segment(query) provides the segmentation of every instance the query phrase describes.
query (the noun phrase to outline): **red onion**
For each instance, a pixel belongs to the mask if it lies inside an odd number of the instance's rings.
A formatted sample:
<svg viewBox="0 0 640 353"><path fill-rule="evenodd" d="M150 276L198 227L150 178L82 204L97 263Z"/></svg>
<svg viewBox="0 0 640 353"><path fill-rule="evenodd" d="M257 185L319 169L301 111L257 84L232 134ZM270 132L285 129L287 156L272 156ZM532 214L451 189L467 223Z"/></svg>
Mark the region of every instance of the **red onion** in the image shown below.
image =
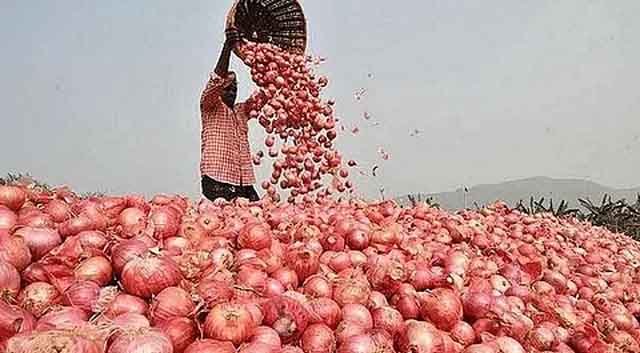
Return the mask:
<svg viewBox="0 0 640 353"><path fill-rule="evenodd" d="M47 228L40 228L24 227L16 231L14 235L23 238L30 250L34 260L37 260L46 254L62 242L60 236L56 230Z"/></svg>
<svg viewBox="0 0 640 353"><path fill-rule="evenodd" d="M113 276L111 263L105 257L99 256L95 256L83 261L74 271L76 279L81 280L93 281L99 285L104 286L111 282Z"/></svg>
<svg viewBox="0 0 640 353"><path fill-rule="evenodd" d="M298 288L299 284L298 277L295 271L288 268L281 268L274 272L271 276L275 279L279 281L286 289L294 289Z"/></svg>
<svg viewBox="0 0 640 353"><path fill-rule="evenodd" d="M13 236L9 236L7 237L0 237L0 260L4 261L14 266L19 271L23 270L31 263L32 259L31 253L28 246L22 238Z"/></svg>
<svg viewBox="0 0 640 353"><path fill-rule="evenodd" d="M342 307L342 320L352 322L360 326L367 328L373 328L373 319L371 314L367 308L363 305L359 304L347 304Z"/></svg>
<svg viewBox="0 0 640 353"><path fill-rule="evenodd" d="M271 235L268 227L263 224L259 223L253 223L247 225L243 227L239 234L237 239L238 245L242 248L246 248L255 250L259 250L271 247Z"/></svg>
<svg viewBox="0 0 640 353"><path fill-rule="evenodd" d="M464 298L464 315L472 320L476 320L484 317L489 311L493 302L493 298L489 294L482 292L473 292L468 294Z"/></svg>
<svg viewBox="0 0 640 353"><path fill-rule="evenodd" d="M94 220L87 215L82 214L59 224L58 229L60 236L64 237L73 236L78 234L83 231L94 230L99 229Z"/></svg>
<svg viewBox="0 0 640 353"><path fill-rule="evenodd" d="M334 330L342 318L342 313L341 309L336 302L328 298L317 298L310 301L308 305L309 321L311 323L323 323Z"/></svg>
<svg viewBox="0 0 640 353"><path fill-rule="evenodd" d="M177 234L180 225L179 216L175 210L170 207L160 207L151 211L149 217L149 221L153 226L154 232L154 236L158 239L163 239L175 236Z"/></svg>
<svg viewBox="0 0 640 353"><path fill-rule="evenodd" d="M336 348L336 339L331 328L323 324L312 324L306 328L301 338L301 344L302 348L305 353L333 353Z"/></svg>
<svg viewBox="0 0 640 353"><path fill-rule="evenodd" d="M160 353L169 353L173 352L173 346L168 336L157 329L154 328L150 329L140 329L120 335L115 339L108 349L107 353L145 353L149 352Z"/></svg>
<svg viewBox="0 0 640 353"><path fill-rule="evenodd" d="M100 250L104 249L108 242L107 238L106 238L104 233L99 231L82 231L77 236L80 243L83 247L87 247L95 249Z"/></svg>
<svg viewBox="0 0 640 353"><path fill-rule="evenodd" d="M555 337L554 333L551 329L544 327L537 327L528 334L527 340L530 346L538 350L542 351L549 350L553 350L554 346L558 344Z"/></svg>
<svg viewBox="0 0 640 353"><path fill-rule="evenodd" d="M61 302L61 298L60 294L55 287L48 283L42 282L35 282L25 287L20 293L17 300L20 306L31 313L37 318L41 317L50 307Z"/></svg>
<svg viewBox="0 0 640 353"><path fill-rule="evenodd" d="M41 331L45 331L57 329L67 329L69 330L83 326L89 319L89 315L78 307L60 307L58 308L54 308L50 310L37 321L36 330Z"/></svg>
<svg viewBox="0 0 640 353"><path fill-rule="evenodd" d="M240 353L281 353L281 346L274 346L260 342L251 342L241 346L237 352Z"/></svg>
<svg viewBox="0 0 640 353"><path fill-rule="evenodd" d="M204 332L207 337L223 341L230 341L237 345L247 340L252 334L257 325L248 309L244 305L231 303L222 303L214 306L207 316L204 325Z"/></svg>
<svg viewBox="0 0 640 353"><path fill-rule="evenodd" d="M346 243L349 248L353 250L363 250L367 248L369 244L369 234L362 230L358 229L354 229L346 235Z"/></svg>
<svg viewBox="0 0 640 353"><path fill-rule="evenodd" d="M366 333L370 331L370 329L352 322L348 321L341 321L338 325L336 329L336 336L338 344L341 344L346 341L349 337Z"/></svg>
<svg viewBox="0 0 640 353"><path fill-rule="evenodd" d="M277 332L273 329L269 327L265 326L260 326L255 329L251 338L251 342L258 342L266 344L272 346L277 347L281 347L281 341L279 336Z"/></svg>
<svg viewBox="0 0 640 353"><path fill-rule="evenodd" d="M397 335L404 329L404 321L402 316L399 311L387 306L388 307L382 307L375 309L370 313L373 319L373 327L379 329L386 331L395 337Z"/></svg>
<svg viewBox="0 0 640 353"><path fill-rule="evenodd" d="M368 353L373 352L390 353L394 353L393 347L388 346L388 344L381 342L377 342L372 335L366 334L360 334L349 337L341 343L336 353ZM409 352L414 352L412 351L406 351Z"/></svg>
<svg viewBox="0 0 640 353"><path fill-rule="evenodd" d="M440 332L432 325L430 323L412 320L406 321L406 326L399 338L399 346L401 351L421 353L438 352L442 351L444 343Z"/></svg>
<svg viewBox="0 0 640 353"><path fill-rule="evenodd" d="M36 321L32 314L25 310L17 306L11 305L0 299L0 338L7 338L19 333L28 332L32 331L35 327Z"/></svg>
<svg viewBox="0 0 640 353"><path fill-rule="evenodd" d="M136 313L124 313L119 315L112 320L111 323L113 326L119 328L124 331L130 331L142 328L147 328L151 327L148 319L144 316L140 314Z"/></svg>
<svg viewBox="0 0 640 353"><path fill-rule="evenodd" d="M171 340L173 347L173 352L177 353L181 353L190 345L195 341L198 336L198 329L193 320L183 317L174 317L159 325L158 328Z"/></svg>
<svg viewBox="0 0 640 353"><path fill-rule="evenodd" d="M146 227L146 216L145 212L138 208L134 207L124 209L118 216L117 222L122 228L122 236L129 238L138 235L142 233Z"/></svg>
<svg viewBox="0 0 640 353"><path fill-rule="evenodd" d="M306 328L308 323L308 311L297 301L283 296L275 298L272 298L262 306L264 317L264 324L269 326L276 330L280 336L283 343L289 343L299 338Z"/></svg>
<svg viewBox="0 0 640 353"><path fill-rule="evenodd" d="M21 188L16 186L4 185L0 185L0 205L3 205L14 211L19 210L26 201L27 195L25 191Z"/></svg>
<svg viewBox="0 0 640 353"><path fill-rule="evenodd" d="M104 353L103 347L104 343L95 338L98 334L84 330L55 330L20 334L13 337L7 342L7 352L14 353L51 352L80 353Z"/></svg>
<svg viewBox="0 0 640 353"><path fill-rule="evenodd" d="M143 242L139 240L129 240L120 243L114 246L111 252L111 256L113 268L116 273L121 273L126 264L132 260L141 257L148 251L149 247Z"/></svg>
<svg viewBox="0 0 640 353"><path fill-rule="evenodd" d="M265 289L263 295L264 297L269 298L279 296L285 293L285 288L279 281L272 278L267 278L266 280Z"/></svg>
<svg viewBox="0 0 640 353"><path fill-rule="evenodd" d="M420 306L418 302L415 297L408 295L400 295L394 305L401 314L405 320L412 319L417 319L420 315Z"/></svg>
<svg viewBox="0 0 640 353"><path fill-rule="evenodd" d="M81 280L73 283L64 291L62 301L66 305L76 307L87 312L92 312L96 307L100 294L100 287L95 282L89 281Z"/></svg>
<svg viewBox="0 0 640 353"><path fill-rule="evenodd" d="M470 345L475 342L476 338L475 333L472 326L466 322L460 321L451 329L451 338L456 342L460 344L465 347Z"/></svg>
<svg viewBox="0 0 640 353"><path fill-rule="evenodd" d="M225 342L209 339L202 339L195 342L188 346L184 352L185 353L236 353L235 348L231 342Z"/></svg>
<svg viewBox="0 0 640 353"><path fill-rule="evenodd" d="M267 277L266 273L248 266L242 268L238 274L237 278L237 282L241 287L252 289L259 293L263 293L265 289Z"/></svg>
<svg viewBox="0 0 640 353"><path fill-rule="evenodd" d="M334 288L333 298L338 304L342 306L353 303L358 304L366 304L368 300L371 289L366 278L361 278L355 277L348 279L340 279Z"/></svg>
<svg viewBox="0 0 640 353"><path fill-rule="evenodd" d="M106 317L113 318L126 313L134 313L144 315L148 312L148 304L142 299L138 297L123 293L120 293L115 295L112 299L102 299L107 302L103 305L105 308L103 313Z"/></svg>
<svg viewBox="0 0 640 353"><path fill-rule="evenodd" d="M234 294L233 291L228 283L222 281L210 280L204 280L197 285L197 292L200 296L205 302L209 308L213 307L216 304L230 301Z"/></svg>
<svg viewBox="0 0 640 353"><path fill-rule="evenodd" d="M163 249L164 249L173 254L179 255L185 252L191 246L190 242L187 238L177 237L171 237L165 239L163 243Z"/></svg>
<svg viewBox="0 0 640 353"><path fill-rule="evenodd" d="M0 230L9 230L13 228L17 224L18 220L18 216L13 211L8 208L4 206L0 206Z"/></svg>
<svg viewBox="0 0 640 353"><path fill-rule="evenodd" d="M324 277L320 275L315 275L308 278L304 283L304 294L312 298L317 297L331 297L333 293L332 287L328 280Z"/></svg>
<svg viewBox="0 0 640 353"><path fill-rule="evenodd" d="M14 266L0 259L0 297L16 297L20 291L21 285L21 280L19 272L15 268Z"/></svg>
<svg viewBox="0 0 640 353"><path fill-rule="evenodd" d="M53 221L57 223L63 222L67 220L71 217L71 208L65 201L54 199L48 202L43 211L51 216Z"/></svg>
<svg viewBox="0 0 640 353"><path fill-rule="evenodd" d="M304 353L302 349L298 347L288 345L283 347L280 353Z"/></svg>
<svg viewBox="0 0 640 353"><path fill-rule="evenodd" d="M178 285L182 279L182 275L177 265L172 261L162 257L147 256L143 258L136 258L132 260L125 265L121 275L122 287L129 293L144 298L150 298L152 295L157 294L164 289L169 287Z"/></svg>
<svg viewBox="0 0 640 353"><path fill-rule="evenodd" d="M287 261L290 268L294 269L297 275L299 280L304 281L308 277L314 274L318 271L319 267L319 255L314 252L304 248L300 248L291 250L287 255Z"/></svg>
<svg viewBox="0 0 640 353"><path fill-rule="evenodd" d="M155 296L150 307L150 316L155 326L174 317L192 317L195 313L195 306L189 294L185 290L178 287L168 287Z"/></svg>

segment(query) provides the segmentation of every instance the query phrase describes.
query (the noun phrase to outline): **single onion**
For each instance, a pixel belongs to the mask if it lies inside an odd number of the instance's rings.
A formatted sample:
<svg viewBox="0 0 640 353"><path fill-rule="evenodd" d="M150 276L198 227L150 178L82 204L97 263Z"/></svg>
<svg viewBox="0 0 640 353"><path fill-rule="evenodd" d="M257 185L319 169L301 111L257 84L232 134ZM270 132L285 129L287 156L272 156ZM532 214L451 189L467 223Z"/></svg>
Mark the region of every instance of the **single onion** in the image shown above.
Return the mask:
<svg viewBox="0 0 640 353"><path fill-rule="evenodd" d="M341 309L336 302L328 298L323 297L310 300L308 304L309 322L312 323L323 323L334 330L342 319L342 313Z"/></svg>
<svg viewBox="0 0 640 353"><path fill-rule="evenodd" d="M364 305L358 304L347 304L342 307L342 320L350 322L366 328L373 328L373 318L371 314L368 309Z"/></svg>
<svg viewBox="0 0 640 353"><path fill-rule="evenodd" d="M7 296L12 298L17 296L20 290L21 286L21 278L19 273L14 266L0 259L0 298Z"/></svg>
<svg viewBox="0 0 640 353"><path fill-rule="evenodd" d="M253 268L249 266L244 266L240 271L237 276L237 283L242 287L251 289L259 293L263 293L265 289L267 282L267 276L266 272Z"/></svg>
<svg viewBox="0 0 640 353"><path fill-rule="evenodd" d="M55 352L84 353L104 353L104 342L97 338L97 333L86 329L80 330L52 330L41 332L24 333L14 336L7 343L7 353Z"/></svg>
<svg viewBox="0 0 640 353"><path fill-rule="evenodd" d="M14 211L18 210L22 207L25 202L27 198L27 193L21 188L16 186L4 185L0 185L0 205L3 205Z"/></svg>
<svg viewBox="0 0 640 353"><path fill-rule="evenodd" d="M271 274L271 277L279 281L283 285L285 289L294 289L298 288L299 284L298 277L295 271L289 268L283 267Z"/></svg>
<svg viewBox="0 0 640 353"><path fill-rule="evenodd" d="M103 314L107 317L112 319L120 315L127 313L135 313L145 315L148 310L148 305L144 300L138 297L124 293L119 293L110 299L106 299L107 303L103 305L105 307Z"/></svg>
<svg viewBox="0 0 640 353"><path fill-rule="evenodd" d="M173 353L181 353L197 339L199 333L194 321L188 318L182 317L174 317L162 323L157 327L171 340L173 347Z"/></svg>
<svg viewBox="0 0 640 353"><path fill-rule="evenodd" d="M145 212L138 208L134 207L130 207L121 211L117 219L117 223L122 227L121 235L128 238L138 235L142 233L146 227L146 216Z"/></svg>
<svg viewBox="0 0 640 353"><path fill-rule="evenodd" d="M227 302L231 300L234 294L234 293L229 284L225 282L221 281L211 280L204 280L197 284L196 290L199 295L204 301L209 308L213 307L216 304L223 302Z"/></svg>
<svg viewBox="0 0 640 353"><path fill-rule="evenodd" d="M154 233L154 237L158 239L163 239L175 236L177 234L180 225L179 216L173 208L169 207L160 207L151 211L149 218L149 222L153 225Z"/></svg>
<svg viewBox="0 0 640 353"><path fill-rule="evenodd" d="M124 313L114 318L111 322L112 325L124 331L131 331L137 329L143 328L147 328L151 327L149 320L144 316L139 313Z"/></svg>
<svg viewBox="0 0 640 353"><path fill-rule="evenodd" d="M77 234L78 240L83 247L87 247L100 250L104 249L108 242L107 238L106 238L104 233L99 231L84 231Z"/></svg>
<svg viewBox="0 0 640 353"><path fill-rule="evenodd" d="M52 249L61 244L62 241L60 236L56 230L47 228L41 228L25 227L17 230L14 235L23 238L26 244L29 248L33 257L33 260L37 260L52 250Z"/></svg>
<svg viewBox="0 0 640 353"><path fill-rule="evenodd" d="M271 235L268 227L263 224L259 223L253 223L247 225L243 227L239 234L237 239L238 245L242 248L246 248L255 250L259 250L271 247Z"/></svg>
<svg viewBox="0 0 640 353"><path fill-rule="evenodd" d="M314 274L318 271L319 267L319 256L316 252L303 248L294 249L287 254L287 262L290 268L294 269L300 281L304 281L308 277Z"/></svg>
<svg viewBox="0 0 640 353"><path fill-rule="evenodd" d="M184 289L177 287L168 287L155 296L150 307L150 317L155 325L161 324L171 318L176 317L190 317L195 314L195 306L189 294Z"/></svg>
<svg viewBox="0 0 640 353"><path fill-rule="evenodd" d="M35 282L22 289L17 299L20 306L31 313L37 318L41 317L50 307L61 302L61 296L57 289L51 284L43 282Z"/></svg>
<svg viewBox="0 0 640 353"><path fill-rule="evenodd" d="M73 283L64 291L62 301L66 305L76 307L86 312L90 312L94 311L100 295L100 287L95 282L83 280L80 280Z"/></svg>
<svg viewBox="0 0 640 353"><path fill-rule="evenodd" d="M8 230L12 229L16 225L18 221L18 217L17 214L8 208L4 206L0 206L0 230Z"/></svg>
<svg viewBox="0 0 640 353"><path fill-rule="evenodd" d="M67 203L61 200L57 199L53 199L47 203L43 210L46 213L51 216L53 221L57 223L63 222L70 218L72 213L71 208Z"/></svg>
<svg viewBox="0 0 640 353"><path fill-rule="evenodd" d="M118 336L109 347L107 353L146 353L150 352L159 353L172 353L173 349L172 342L166 334L155 328L149 329L140 329L132 331L119 335Z"/></svg>
<svg viewBox="0 0 640 353"><path fill-rule="evenodd" d="M402 332L399 338L398 344L401 351L408 352L424 353L433 352L442 352L444 343L440 331L438 331L436 327L429 323L420 321L408 320L406 323L406 327Z"/></svg>
<svg viewBox="0 0 640 353"><path fill-rule="evenodd" d="M32 256L28 246L22 238L13 236L9 236L5 237L0 237L0 260L4 261L14 266L19 271L23 270L32 262Z"/></svg>
<svg viewBox="0 0 640 353"><path fill-rule="evenodd" d="M258 342L270 345L270 346L281 347L281 341L279 336L277 332L273 329L269 327L265 326L260 326L255 329L251 338L251 342Z"/></svg>
<svg viewBox="0 0 640 353"><path fill-rule="evenodd" d="M128 240L120 243L114 246L111 251L111 257L112 261L113 269L116 273L121 273L126 264L132 260L141 257L148 251L149 247L143 242L139 240Z"/></svg>
<svg viewBox="0 0 640 353"><path fill-rule="evenodd" d="M136 258L127 263L122 271L121 278L123 288L130 294L145 298L149 298L153 295L157 294L164 289L169 287L178 285L182 279L182 275L177 265L172 261L166 258L151 256L147 256L142 258Z"/></svg>
<svg viewBox="0 0 640 353"><path fill-rule="evenodd" d="M238 353L281 353L281 346L275 346L267 344L260 342L251 342L241 346L237 352Z"/></svg>
<svg viewBox="0 0 640 353"><path fill-rule="evenodd" d="M74 271L76 279L81 280L92 281L103 287L112 281L113 275L111 263L105 257L99 256L95 256L83 261Z"/></svg>
<svg viewBox="0 0 640 353"><path fill-rule="evenodd" d="M301 338L301 347L305 353L333 353L336 348L336 339L331 328L323 324L312 324L306 328Z"/></svg>
<svg viewBox="0 0 640 353"><path fill-rule="evenodd" d="M296 300L284 296L272 298L262 306L264 317L263 322L277 331L281 338L283 343L289 343L294 341L299 338L306 328L308 323L308 313L301 303Z"/></svg>
<svg viewBox="0 0 640 353"><path fill-rule="evenodd" d="M339 345L339 347L335 353L362 353L381 352L385 352L378 350L374 340L369 334L359 334L348 337ZM408 352L414 352L412 351L405 351ZM386 351L390 353L392 351Z"/></svg>
<svg viewBox="0 0 640 353"><path fill-rule="evenodd" d="M245 342L252 334L257 325L248 309L244 305L232 303L222 303L214 306L206 317L204 324L204 332L205 336L214 339L224 341L231 341L235 345Z"/></svg>
<svg viewBox="0 0 640 353"><path fill-rule="evenodd" d="M184 353L236 353L236 350L232 343L227 341L226 342L209 339L203 339L196 341L187 347Z"/></svg>
<svg viewBox="0 0 640 353"><path fill-rule="evenodd" d="M304 289L304 294L312 298L317 297L331 297L333 293L332 287L329 281L324 277L320 275L315 275L306 279L303 285Z"/></svg>
<svg viewBox="0 0 640 353"><path fill-rule="evenodd" d="M31 313L17 306L11 305L0 299L0 339L12 336L19 333L28 332L32 331L36 325L36 320Z"/></svg>
<svg viewBox="0 0 640 353"><path fill-rule="evenodd" d="M59 329L67 329L69 330L83 326L89 319L89 315L84 311L76 307L60 307L56 308L52 308L37 321L36 330L41 331L45 331Z"/></svg>
<svg viewBox="0 0 640 353"><path fill-rule="evenodd" d="M399 335L404 328L404 322L403 317L400 312L393 308L386 306L388 307L382 307L375 309L370 313L373 319L373 327L377 329L381 329L389 333L393 336Z"/></svg>

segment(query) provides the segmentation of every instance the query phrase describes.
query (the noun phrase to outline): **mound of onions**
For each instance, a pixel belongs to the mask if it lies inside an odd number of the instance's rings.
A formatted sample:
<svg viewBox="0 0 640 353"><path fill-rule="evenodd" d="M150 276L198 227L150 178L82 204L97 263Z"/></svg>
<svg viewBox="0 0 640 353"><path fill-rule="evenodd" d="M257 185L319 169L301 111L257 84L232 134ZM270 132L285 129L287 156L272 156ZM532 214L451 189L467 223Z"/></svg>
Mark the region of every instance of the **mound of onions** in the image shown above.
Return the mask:
<svg viewBox="0 0 640 353"><path fill-rule="evenodd" d="M233 303L222 303L214 306L206 317L204 324L204 332L205 336L216 340L225 341L231 341L235 345L245 342L252 334L257 325L250 312L245 305Z"/></svg>
<svg viewBox="0 0 640 353"><path fill-rule="evenodd" d="M153 295L160 293L165 288L178 285L182 279L182 275L177 265L171 260L161 257L148 256L141 258L135 258L127 263L122 271L121 277L122 285L126 292L143 298L149 298Z"/></svg>

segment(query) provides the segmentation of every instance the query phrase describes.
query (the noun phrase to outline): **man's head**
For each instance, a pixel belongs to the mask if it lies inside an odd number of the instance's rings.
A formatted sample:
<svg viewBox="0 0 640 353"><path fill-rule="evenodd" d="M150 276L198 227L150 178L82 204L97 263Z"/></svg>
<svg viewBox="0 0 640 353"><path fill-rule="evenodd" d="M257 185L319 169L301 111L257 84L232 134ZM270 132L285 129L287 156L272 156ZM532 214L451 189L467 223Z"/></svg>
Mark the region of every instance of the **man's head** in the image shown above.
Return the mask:
<svg viewBox="0 0 640 353"><path fill-rule="evenodd" d="M230 108L233 109L236 100L237 94L237 79L235 73L231 73L228 75L232 78L232 82L228 86L223 89L221 96L222 101Z"/></svg>

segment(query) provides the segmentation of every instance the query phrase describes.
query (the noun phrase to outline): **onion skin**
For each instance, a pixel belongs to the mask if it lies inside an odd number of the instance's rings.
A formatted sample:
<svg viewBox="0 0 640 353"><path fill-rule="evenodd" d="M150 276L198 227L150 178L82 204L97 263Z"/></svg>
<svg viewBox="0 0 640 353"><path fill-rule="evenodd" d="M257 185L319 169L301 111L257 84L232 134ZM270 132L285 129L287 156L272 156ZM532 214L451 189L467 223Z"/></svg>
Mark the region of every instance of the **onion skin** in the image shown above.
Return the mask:
<svg viewBox="0 0 640 353"><path fill-rule="evenodd" d="M223 302L227 302L231 300L234 294L234 293L229 284L229 283L223 281L209 280L203 280L197 285L196 291L205 302L208 308L210 308L219 303Z"/></svg>
<svg viewBox="0 0 640 353"><path fill-rule="evenodd" d="M7 338L20 333L27 333L33 330L36 325L36 320L32 314L25 310L17 306L11 305L0 299L0 339Z"/></svg>
<svg viewBox="0 0 640 353"><path fill-rule="evenodd" d="M196 308L189 294L185 290L178 287L168 287L155 296L150 308L150 316L152 319L155 326L175 317L189 317L195 314Z"/></svg>
<svg viewBox="0 0 640 353"><path fill-rule="evenodd" d="M236 346L245 341L250 337L257 325L250 313L244 305L230 303L216 304L211 310L207 316L204 325L204 332L206 337L222 341L231 341Z"/></svg>
<svg viewBox="0 0 640 353"><path fill-rule="evenodd" d="M306 328L301 338L301 344L302 348L305 353L333 353L336 348L336 339L331 328L323 324L312 324Z"/></svg>
<svg viewBox="0 0 640 353"><path fill-rule="evenodd" d="M177 265L172 261L165 258L154 257L136 258L125 265L121 275L122 284L125 290L130 294L138 296L142 298L149 298L153 295L157 294L166 288L178 285L182 279L182 275Z"/></svg>

